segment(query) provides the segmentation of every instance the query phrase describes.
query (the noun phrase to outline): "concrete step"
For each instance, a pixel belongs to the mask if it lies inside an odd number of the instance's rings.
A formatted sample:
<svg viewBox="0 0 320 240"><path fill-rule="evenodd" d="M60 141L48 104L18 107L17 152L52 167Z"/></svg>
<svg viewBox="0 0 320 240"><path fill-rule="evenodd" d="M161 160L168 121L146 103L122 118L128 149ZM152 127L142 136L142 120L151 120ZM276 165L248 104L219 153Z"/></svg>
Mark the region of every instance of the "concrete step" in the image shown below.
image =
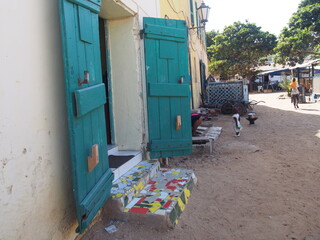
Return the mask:
<svg viewBox="0 0 320 240"><path fill-rule="evenodd" d="M116 168L112 168L114 175L114 182L118 179L124 174L142 161L142 155L141 151L122 151L117 150L117 151L111 153L113 154L108 154L110 157L110 155L122 157L129 156L132 158L120 166Z"/></svg>
<svg viewBox="0 0 320 240"><path fill-rule="evenodd" d="M122 220L138 222L142 223L146 225L158 228L172 228L178 223L178 219L184 210L197 179L192 170L178 169L171 169L159 168L159 162L141 161L131 172L131 170L119 179L113 186L111 191L112 196L107 203L104 211L108 218L116 220ZM136 173L134 177L132 176Z"/></svg>

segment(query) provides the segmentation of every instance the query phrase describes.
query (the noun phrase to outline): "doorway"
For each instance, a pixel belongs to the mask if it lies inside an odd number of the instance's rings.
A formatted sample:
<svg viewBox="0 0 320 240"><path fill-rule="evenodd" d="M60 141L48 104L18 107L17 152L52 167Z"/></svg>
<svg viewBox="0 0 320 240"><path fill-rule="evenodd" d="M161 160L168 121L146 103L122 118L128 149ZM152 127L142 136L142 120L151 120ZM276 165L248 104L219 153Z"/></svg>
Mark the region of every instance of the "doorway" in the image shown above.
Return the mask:
<svg viewBox="0 0 320 240"><path fill-rule="evenodd" d="M110 49L108 44L109 38L108 28L108 24L107 19L99 18L99 38L100 44L101 66L102 82L104 83L106 92L106 103L104 106L107 138L108 152L108 158L109 166L112 170L114 175L114 180L118 179L122 175L142 160L142 156L140 151L126 151L118 149L118 142L115 142L114 131L114 124L112 106L111 70L110 63Z"/></svg>
<svg viewBox="0 0 320 240"><path fill-rule="evenodd" d="M108 59L109 61L108 55L109 57L108 50L108 44L107 27L107 23L105 19L99 18L99 28L100 44L101 66L102 77L102 81L105 85L106 91L106 104L104 105L105 113L106 126L107 136L107 144L112 146L113 142L111 110L111 89L109 88L110 82L109 84L110 77L109 64Z"/></svg>

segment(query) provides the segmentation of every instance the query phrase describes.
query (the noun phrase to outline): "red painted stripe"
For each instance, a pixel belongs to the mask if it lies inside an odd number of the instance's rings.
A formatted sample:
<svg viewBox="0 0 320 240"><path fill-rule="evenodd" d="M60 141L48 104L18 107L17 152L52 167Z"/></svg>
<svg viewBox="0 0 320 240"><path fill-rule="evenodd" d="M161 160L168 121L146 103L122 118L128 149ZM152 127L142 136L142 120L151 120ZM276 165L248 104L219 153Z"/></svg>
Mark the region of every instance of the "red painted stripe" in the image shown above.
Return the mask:
<svg viewBox="0 0 320 240"><path fill-rule="evenodd" d="M167 186L167 189L169 189L173 191L177 188L174 186Z"/></svg>
<svg viewBox="0 0 320 240"><path fill-rule="evenodd" d="M138 213L144 214L148 213L149 209L148 211L148 208L133 207L129 210L129 212Z"/></svg>
<svg viewBox="0 0 320 240"><path fill-rule="evenodd" d="M138 204L143 202L146 198L147 197L143 197L136 203Z"/></svg>
<svg viewBox="0 0 320 240"><path fill-rule="evenodd" d="M171 205L172 201L173 200L168 200L164 206L163 207L163 208L167 208Z"/></svg>

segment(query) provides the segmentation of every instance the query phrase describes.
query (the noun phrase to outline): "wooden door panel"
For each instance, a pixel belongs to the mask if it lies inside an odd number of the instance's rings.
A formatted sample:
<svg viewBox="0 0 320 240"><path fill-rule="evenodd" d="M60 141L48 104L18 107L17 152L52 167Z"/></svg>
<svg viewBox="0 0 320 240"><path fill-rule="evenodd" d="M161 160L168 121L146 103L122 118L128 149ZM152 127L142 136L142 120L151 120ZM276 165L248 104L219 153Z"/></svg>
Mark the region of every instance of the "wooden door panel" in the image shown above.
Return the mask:
<svg viewBox="0 0 320 240"><path fill-rule="evenodd" d="M60 11L65 78L66 92L66 101L68 113L68 121L70 144L70 150L72 166L73 188L79 227L77 229L81 234L90 223L109 195L112 184L113 175L108 162L106 137L106 127L104 109L106 98L105 86L102 82L98 24L99 1L75 0L60 0Z"/></svg>
<svg viewBox="0 0 320 240"><path fill-rule="evenodd" d="M169 157L180 155L190 154L192 149L191 130L190 101L190 91L188 79L188 56L187 29L184 21L176 20L148 18L144 18L144 25L146 72L146 76L148 92L147 104L148 104L149 149L151 158ZM176 128L176 122L178 118L181 119L181 129Z"/></svg>

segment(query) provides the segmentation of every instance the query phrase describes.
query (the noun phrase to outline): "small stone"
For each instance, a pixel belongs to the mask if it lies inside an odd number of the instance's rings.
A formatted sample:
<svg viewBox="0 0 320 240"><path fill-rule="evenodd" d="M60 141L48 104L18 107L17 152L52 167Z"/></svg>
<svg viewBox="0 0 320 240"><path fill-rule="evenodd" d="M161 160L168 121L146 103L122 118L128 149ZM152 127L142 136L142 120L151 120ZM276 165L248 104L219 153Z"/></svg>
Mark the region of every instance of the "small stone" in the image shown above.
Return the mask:
<svg viewBox="0 0 320 240"><path fill-rule="evenodd" d="M110 226L105 228L106 231L110 234L114 233L118 230L117 229L115 225L110 225Z"/></svg>
<svg viewBox="0 0 320 240"><path fill-rule="evenodd" d="M314 240L313 237L310 237L308 236L303 239L305 240Z"/></svg>

